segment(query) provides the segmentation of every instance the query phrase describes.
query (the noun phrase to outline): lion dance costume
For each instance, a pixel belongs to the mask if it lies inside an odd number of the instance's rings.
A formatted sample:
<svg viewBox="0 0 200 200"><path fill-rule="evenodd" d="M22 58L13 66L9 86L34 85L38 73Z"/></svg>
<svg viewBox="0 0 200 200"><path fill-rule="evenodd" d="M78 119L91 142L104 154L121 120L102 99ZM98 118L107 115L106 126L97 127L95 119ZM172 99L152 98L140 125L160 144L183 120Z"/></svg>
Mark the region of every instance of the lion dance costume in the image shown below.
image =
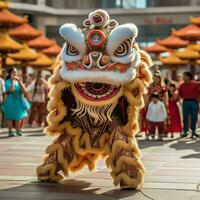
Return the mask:
<svg viewBox="0 0 200 200"><path fill-rule="evenodd" d="M88 18L83 23L83 28L79 29L76 25L67 23L61 26L59 32L64 39L65 43L58 58L58 66L55 70L53 75L50 79L50 89L48 106L49 114L47 118L49 126L45 128L45 133L56 136L51 145L47 146L45 158L42 165L37 168L37 175L39 180L46 181L54 181L58 182L65 176L67 176L69 171L73 172L79 170L86 165L90 171L94 169L96 160L101 157L106 159L106 164L111 170L111 174L115 185L119 185L123 188L138 188L142 185L144 176L144 168L139 157L139 151L135 137L138 130L138 112L143 106L143 96L146 92L147 87L151 81L151 74L148 68L151 64L151 59L146 53L139 49L135 41L138 32L136 26L131 23L120 25L114 20L110 20L107 12L103 10L97 10L90 13Z"/></svg>

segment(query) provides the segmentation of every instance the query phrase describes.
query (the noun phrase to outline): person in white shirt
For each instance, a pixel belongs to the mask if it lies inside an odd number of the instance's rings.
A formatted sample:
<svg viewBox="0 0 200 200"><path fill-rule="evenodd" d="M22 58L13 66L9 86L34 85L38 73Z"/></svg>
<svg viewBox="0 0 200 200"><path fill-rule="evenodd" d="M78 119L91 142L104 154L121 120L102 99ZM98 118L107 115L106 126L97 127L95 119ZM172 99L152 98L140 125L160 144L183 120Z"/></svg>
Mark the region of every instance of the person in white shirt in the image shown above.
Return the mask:
<svg viewBox="0 0 200 200"><path fill-rule="evenodd" d="M5 85L5 83L4 79L0 77L0 127L2 127L2 123L3 113L1 109L1 105L3 104L5 92L6 92ZM0 76L1 74L1 68L0 70Z"/></svg>
<svg viewBox="0 0 200 200"><path fill-rule="evenodd" d="M27 87L28 98L31 103L31 109L28 122L29 122L30 126L32 126L34 122L36 122L38 126L42 126L42 123L44 123L45 113L45 91L48 86L47 82L45 80L44 81L40 75L36 78L36 80L29 84Z"/></svg>
<svg viewBox="0 0 200 200"><path fill-rule="evenodd" d="M166 108L163 102L159 100L159 97L156 93L151 96L151 101L148 107L147 113L146 117L148 122L148 129L149 133L152 137L153 140L155 137L155 133L157 127L158 129L158 140L161 141L163 137L164 128L166 119L167 119L167 113Z"/></svg>

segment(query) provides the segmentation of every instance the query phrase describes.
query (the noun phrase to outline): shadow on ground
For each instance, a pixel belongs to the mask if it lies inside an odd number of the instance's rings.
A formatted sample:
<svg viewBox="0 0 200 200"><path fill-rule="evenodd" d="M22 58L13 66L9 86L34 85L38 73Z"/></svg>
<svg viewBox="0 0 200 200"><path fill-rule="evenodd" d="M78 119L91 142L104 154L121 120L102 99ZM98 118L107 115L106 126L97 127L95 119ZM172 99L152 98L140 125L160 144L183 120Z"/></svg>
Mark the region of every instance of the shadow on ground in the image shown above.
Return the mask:
<svg viewBox="0 0 200 200"><path fill-rule="evenodd" d="M185 155L187 156L182 156L182 158L193 158L200 159L200 141L199 139L193 140L188 139L190 138L183 138L185 139L177 140L177 142L170 145L170 147L175 149L178 150L184 150L189 149L194 151L194 153L193 154ZM196 152L198 153L195 153Z"/></svg>
<svg viewBox="0 0 200 200"><path fill-rule="evenodd" d="M136 190L122 190L118 188L114 189L110 187L108 188L102 188L91 186L91 182L83 181L72 179L68 179L58 183L47 183L33 182L15 187L4 189L0 190L0 199L13 199L17 200L21 197L23 200L23 193L28 195L28 199L66 199L71 199L86 200L90 199L97 200L111 200L122 199L126 198L131 199L135 197L138 199L144 200L147 198L140 191Z"/></svg>
<svg viewBox="0 0 200 200"><path fill-rule="evenodd" d="M170 142L175 141L171 139L167 139L169 140L158 141L148 140L149 141L145 140L138 140L138 144L140 149L145 149L146 148L158 146L162 146Z"/></svg>

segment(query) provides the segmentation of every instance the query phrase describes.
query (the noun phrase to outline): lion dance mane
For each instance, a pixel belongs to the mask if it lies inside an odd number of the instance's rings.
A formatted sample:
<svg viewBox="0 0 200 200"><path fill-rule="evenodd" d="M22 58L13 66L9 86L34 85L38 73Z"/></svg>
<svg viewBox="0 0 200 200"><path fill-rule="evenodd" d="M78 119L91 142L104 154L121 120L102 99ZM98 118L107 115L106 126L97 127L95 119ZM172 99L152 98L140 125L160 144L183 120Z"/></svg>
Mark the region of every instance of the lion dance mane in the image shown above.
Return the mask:
<svg viewBox="0 0 200 200"><path fill-rule="evenodd" d="M103 10L97 10L90 13L88 18L83 23L82 30L73 24L66 23L60 27L59 32L64 39L65 43L58 58L58 65L49 81L50 85L48 108L49 113L47 119L49 125L45 129L45 133L55 136L53 142L47 148L43 163L37 169L38 180L58 182L68 175L69 171L73 172L81 169L86 165L92 171L95 167L95 163L97 159L102 158L106 159L106 164L111 170L111 175L116 186L119 184L121 188L138 188L142 185L144 177L144 167L139 158L139 151L135 135L138 131L138 112L144 105L144 101L143 96L152 79L149 69L151 63L151 59L144 51L140 50L135 42L138 32L137 27L131 23L120 25L115 20L111 20L107 12Z"/></svg>

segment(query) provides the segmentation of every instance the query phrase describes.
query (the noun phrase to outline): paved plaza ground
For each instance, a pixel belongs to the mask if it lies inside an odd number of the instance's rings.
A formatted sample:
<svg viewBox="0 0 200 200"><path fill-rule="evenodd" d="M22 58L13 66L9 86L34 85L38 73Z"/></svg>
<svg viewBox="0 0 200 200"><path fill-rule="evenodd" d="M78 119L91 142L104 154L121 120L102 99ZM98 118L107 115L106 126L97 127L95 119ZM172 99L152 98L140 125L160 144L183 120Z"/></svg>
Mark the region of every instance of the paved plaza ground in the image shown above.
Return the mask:
<svg viewBox="0 0 200 200"><path fill-rule="evenodd" d="M192 140L188 138L180 138L176 140L169 139L163 142L151 141L146 141L142 138L138 138L140 147L142 151L142 160L146 168L146 172L145 183L140 191L128 190L122 190L114 187L108 171L103 161L99 161L96 171L90 173L85 169L76 174L72 174L61 183L57 184L38 183L35 174L35 169L41 162L46 147L51 139L43 134L40 129L25 129L23 137L8 138L5 132L0 133L0 200L49 200L57 199L62 200L66 199L71 200L77 199L82 200L113 200L117 199L130 200L146 200L150 199L159 200L200 200L200 192L196 191L197 186L200 181L200 140Z"/></svg>

